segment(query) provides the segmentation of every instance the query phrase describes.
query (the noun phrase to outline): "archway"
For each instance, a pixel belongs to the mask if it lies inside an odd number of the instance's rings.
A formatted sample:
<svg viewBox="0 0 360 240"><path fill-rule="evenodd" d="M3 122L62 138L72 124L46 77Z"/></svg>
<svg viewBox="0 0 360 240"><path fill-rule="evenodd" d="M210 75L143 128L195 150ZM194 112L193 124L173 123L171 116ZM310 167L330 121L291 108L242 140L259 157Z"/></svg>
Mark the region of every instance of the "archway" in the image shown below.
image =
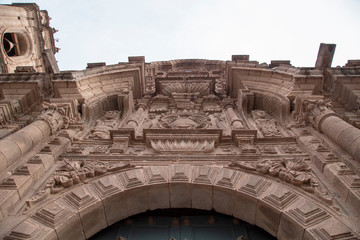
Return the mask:
<svg viewBox="0 0 360 240"><path fill-rule="evenodd" d="M62 192L53 195L28 212L28 218L18 215L18 224L7 234L8 240L21 234L31 239L87 239L103 229L121 220L149 210L179 208L211 210L240 219L244 221L258 226L279 239L315 239L325 235L332 236L342 234L349 237L354 236L351 229L332 206L322 201L313 194L304 191L300 188L273 177L235 168L224 168L213 166L194 166L187 164L172 164L167 166L132 167L112 173L89 179L86 184L76 185L66 189Z"/></svg>

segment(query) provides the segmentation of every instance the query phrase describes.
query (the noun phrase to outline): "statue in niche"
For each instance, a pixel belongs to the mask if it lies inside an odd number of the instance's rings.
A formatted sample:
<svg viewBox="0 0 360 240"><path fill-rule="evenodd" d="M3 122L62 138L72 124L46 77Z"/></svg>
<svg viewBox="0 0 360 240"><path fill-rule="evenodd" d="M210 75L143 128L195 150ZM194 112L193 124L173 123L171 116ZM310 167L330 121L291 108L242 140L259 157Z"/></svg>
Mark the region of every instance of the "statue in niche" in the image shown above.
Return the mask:
<svg viewBox="0 0 360 240"><path fill-rule="evenodd" d="M277 126L277 124L276 120L271 118L265 111L261 110L254 110L251 112L252 116L261 132L263 133L265 137L278 137L282 136Z"/></svg>
<svg viewBox="0 0 360 240"><path fill-rule="evenodd" d="M110 136L110 132L108 131L112 129L116 126L118 117L119 117L119 111L108 111L104 116L97 120L96 121L95 126L90 135L89 138L94 139L108 139Z"/></svg>

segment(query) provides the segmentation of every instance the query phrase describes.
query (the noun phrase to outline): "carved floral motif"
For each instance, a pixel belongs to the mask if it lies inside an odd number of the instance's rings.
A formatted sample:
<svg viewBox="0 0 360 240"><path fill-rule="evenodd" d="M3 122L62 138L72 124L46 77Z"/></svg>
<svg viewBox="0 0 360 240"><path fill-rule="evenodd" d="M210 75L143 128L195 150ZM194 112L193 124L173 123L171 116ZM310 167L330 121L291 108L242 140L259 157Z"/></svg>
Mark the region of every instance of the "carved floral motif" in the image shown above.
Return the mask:
<svg viewBox="0 0 360 240"><path fill-rule="evenodd" d="M256 162L237 162L232 165L241 168L252 171L256 171L262 174L267 174L271 176L280 178L282 180L292 184L300 187L306 191L314 193L321 198L327 202L332 203L333 196L322 185L317 178L311 171L310 166L304 158L286 158L278 160L260 160Z"/></svg>
<svg viewBox="0 0 360 240"><path fill-rule="evenodd" d="M63 189L86 181L86 179L105 174L108 172L112 172L127 168L131 166L129 163L119 162L90 161L72 161L64 159L62 164L58 167L53 175L48 180L44 188L37 192L31 199L27 200L28 208L46 198L50 194L55 194L62 191Z"/></svg>

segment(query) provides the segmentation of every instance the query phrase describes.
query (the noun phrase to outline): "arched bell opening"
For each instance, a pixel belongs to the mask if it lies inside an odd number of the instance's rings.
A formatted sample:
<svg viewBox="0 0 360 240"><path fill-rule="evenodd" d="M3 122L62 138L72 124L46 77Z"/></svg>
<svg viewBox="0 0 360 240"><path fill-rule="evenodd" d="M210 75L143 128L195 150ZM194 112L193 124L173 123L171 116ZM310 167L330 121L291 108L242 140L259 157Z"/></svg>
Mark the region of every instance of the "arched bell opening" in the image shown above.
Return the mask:
<svg viewBox="0 0 360 240"><path fill-rule="evenodd" d="M191 240L255 240L259 239L264 240L272 240L276 239L264 230L256 226L230 216L218 213L214 211L209 211L197 209L181 208L176 208L172 209L160 209L146 212L132 216L111 225L89 238L91 240L140 240L145 239L168 240L182 240L184 239Z"/></svg>
<svg viewBox="0 0 360 240"><path fill-rule="evenodd" d="M4 52L7 56L11 58L16 57L23 56L27 55L30 50L31 47L30 42L26 34L20 31L8 31L3 34L2 39L2 47Z"/></svg>

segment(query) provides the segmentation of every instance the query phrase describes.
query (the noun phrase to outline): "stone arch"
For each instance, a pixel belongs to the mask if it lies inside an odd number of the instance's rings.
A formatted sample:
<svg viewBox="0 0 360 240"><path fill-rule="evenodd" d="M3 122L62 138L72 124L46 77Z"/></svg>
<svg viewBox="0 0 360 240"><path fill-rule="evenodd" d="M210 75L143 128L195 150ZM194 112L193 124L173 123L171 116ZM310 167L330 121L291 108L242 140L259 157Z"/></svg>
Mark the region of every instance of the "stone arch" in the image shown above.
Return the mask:
<svg viewBox="0 0 360 240"><path fill-rule="evenodd" d="M14 221L19 223L6 235L5 239L17 239L16 236L21 236L25 239L86 239L114 223L133 215L150 210L174 208L189 208L209 210L213 209L217 212L236 217L249 223L254 224L280 239L331 239L335 236L341 236L357 239L351 229L343 223L345 218L315 197L287 184L265 176L228 168L221 168L213 166L192 166L185 164L175 164L168 166L151 166L139 168L133 168L95 178L87 183L69 188L64 192L53 195L47 200L27 212L27 217L18 215Z"/></svg>

